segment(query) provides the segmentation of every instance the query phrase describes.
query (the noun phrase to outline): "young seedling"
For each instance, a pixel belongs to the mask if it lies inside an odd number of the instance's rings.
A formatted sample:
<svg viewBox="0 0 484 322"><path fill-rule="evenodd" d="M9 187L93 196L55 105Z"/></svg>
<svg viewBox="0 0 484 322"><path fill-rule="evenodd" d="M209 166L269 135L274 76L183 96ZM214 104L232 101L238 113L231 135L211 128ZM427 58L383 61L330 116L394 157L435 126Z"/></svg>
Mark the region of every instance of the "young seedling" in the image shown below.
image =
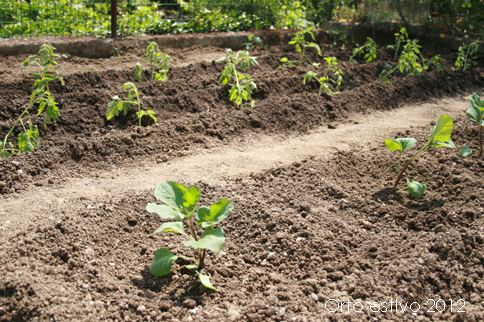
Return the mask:
<svg viewBox="0 0 484 322"><path fill-rule="evenodd" d="M255 45L259 45L262 49L264 46L264 44L261 38L254 36L256 35L250 34L248 36L248 42L243 44L244 45L245 45L247 51L252 51L255 47Z"/></svg>
<svg viewBox="0 0 484 322"><path fill-rule="evenodd" d="M477 62L476 62L479 44L477 41L467 45L465 43L460 47L459 47L457 60L455 62L455 67L451 68L454 70L458 70L461 69L465 71L469 68L477 66Z"/></svg>
<svg viewBox="0 0 484 322"><path fill-rule="evenodd" d="M333 46L338 46L338 43L341 43L344 48L345 43L346 45L347 43L347 37L346 35L342 35L340 31L334 30L330 30L329 29L328 34L332 35L333 42L332 43Z"/></svg>
<svg viewBox="0 0 484 322"><path fill-rule="evenodd" d="M322 55L320 47L316 43L305 41L305 34L309 34L314 41L315 39L314 34L310 31L314 28L312 26L307 29L297 32L294 37L289 43L289 45L295 45L297 52L301 54L299 61L291 61L284 57L279 61L284 64L281 66L292 66L297 62L301 67L305 58L309 63L311 65L315 67L319 67L319 63L314 63L310 60L306 54L306 48L315 48L320 56Z"/></svg>
<svg viewBox="0 0 484 322"><path fill-rule="evenodd" d="M179 255L175 255L169 250L165 248L161 248L155 251L154 260L150 267L151 273L155 276L165 276L170 272L172 264L180 257L194 263L186 266L189 269L193 269L197 274L202 285L209 289L216 290L209 281L210 276L204 275L199 272L204 268L207 250L219 253L223 247L225 240L225 236L221 227L215 228L215 226L228 217L234 206L232 202L226 199L221 199L209 207L203 206L197 206L201 196L201 192L197 186L193 186L189 188L174 182L163 182L156 185L154 194L157 199L165 204L161 205L154 203L148 203L146 210L151 213L156 213L162 219L171 219L175 221L163 223L152 235L162 232L174 232L183 235L187 240L184 244L185 247L191 247L195 249L195 258ZM199 230L204 230L201 234Z"/></svg>
<svg viewBox="0 0 484 322"><path fill-rule="evenodd" d="M421 75L424 71L428 69L431 64L434 64L439 71L444 66L438 62L440 55L433 56L432 60L426 61L423 57L419 49L421 46L417 44L419 40L408 40L403 48L402 52L400 56L399 61L397 66L393 68L390 64L387 64L388 71L385 69L382 70L380 80L384 82L389 82L388 76L397 70L398 70L402 73L406 72L405 73L413 75ZM420 58L422 63L420 63Z"/></svg>
<svg viewBox="0 0 484 322"><path fill-rule="evenodd" d="M172 59L166 54L161 52L157 43L151 42L148 46L146 52L146 60L141 63L136 63L136 69L135 74L138 81L141 86L143 80L141 79L142 71L143 66L149 63L151 67L151 80L168 81L169 63Z"/></svg>
<svg viewBox="0 0 484 322"><path fill-rule="evenodd" d="M397 59L398 54L399 50L403 43L406 43L408 40L408 34L406 30L406 28L402 27L399 33L395 33L394 35L396 36L395 41L395 45L390 45L386 47L388 48L396 50L395 51L395 58L393 59Z"/></svg>
<svg viewBox="0 0 484 322"><path fill-rule="evenodd" d="M318 78L318 74L312 71L307 72L303 79L304 86L308 81L312 81L313 78L320 83L319 95L321 95L322 90L323 90L330 95L339 94L339 89L342 83L342 76L343 72L338 68L338 63L336 57L328 57L323 59L327 62L327 68L325 72L322 77ZM336 91L334 93L331 89L328 83L329 80L334 83L336 87ZM328 72L330 72L333 74L333 78L328 75Z"/></svg>
<svg viewBox="0 0 484 322"><path fill-rule="evenodd" d="M352 55L350 58L350 62L355 63L357 63L356 59L353 59L358 55L360 55L366 53L364 57L366 63L369 63L377 58L377 45L375 41L372 38L368 37L366 42L363 46L355 48L353 51Z"/></svg>
<svg viewBox="0 0 484 322"><path fill-rule="evenodd" d="M107 120L109 120L115 116L118 116L121 111L124 112L125 117L128 111L133 104L138 106L138 112L136 113L139 120L139 126L141 126L141 119L144 115L151 117L156 125L157 121L155 116L155 112L151 110L145 111L141 110L141 105L139 97L140 93L136 87L133 82L128 82L123 85L123 89L127 90L127 99L125 100L120 99L118 95L116 95L112 98L113 100L107 104L108 108L106 115Z"/></svg>
<svg viewBox="0 0 484 322"><path fill-rule="evenodd" d="M15 153L19 154L25 151L31 152L36 147L40 146L39 134L38 127L33 125L29 111L34 104L40 104L36 115L40 115L46 109L46 114L44 120L44 125L47 130L47 123L51 121L56 121L57 116L60 115L58 105L49 89L49 83L58 79L64 87L65 84L58 68L55 69L55 76L48 71L52 66L58 66L56 59L63 57L67 59L67 56L54 54L55 48L47 44L43 44L37 55L30 55L23 63L23 68L32 65L36 65L42 70L38 73L35 73L31 76L36 80L32 86L35 90L31 94L29 104L16 121L5 137L0 143L0 155L5 158ZM23 132L18 135L18 145L16 149L8 139L15 129L19 121L23 128ZM28 128L26 128L22 119L26 114L28 117Z"/></svg>
<svg viewBox="0 0 484 322"><path fill-rule="evenodd" d="M477 123L479 128L479 145L480 157L483 153L483 138L484 116L484 102L479 96L475 94L465 98L471 101L471 105L469 107L466 111L466 113L469 119ZM463 146L460 153L462 157L466 157L472 155L472 151L468 146L466 150Z"/></svg>
<svg viewBox="0 0 484 322"><path fill-rule="evenodd" d="M399 173L394 185L392 189L396 189L405 171L411 163L415 160L430 148L433 147L448 147L455 151L455 146L450 137L453 129L453 121L451 117L447 115L440 115L435 126L432 129L427 142L405 165L401 170L400 165L401 155L403 151L414 146L416 142L415 138L402 138L391 140L385 140L385 143L388 149L392 151L400 151L399 163L398 167ZM417 199L421 197L427 186L416 181L411 181L407 179L407 188L410 194Z"/></svg>
<svg viewBox="0 0 484 322"><path fill-rule="evenodd" d="M226 64L223 70L219 81L223 86L231 82L236 82L229 91L230 97L230 101L233 101L242 110L244 106L248 105L252 108L254 107L255 101L251 100L252 90L258 88L249 75L236 70L239 65L242 71L250 68L251 66L258 65L255 57L251 57L248 51L240 51L234 54L231 49L227 49L226 56L219 59L218 61L225 61ZM245 104L244 101L251 101Z"/></svg>

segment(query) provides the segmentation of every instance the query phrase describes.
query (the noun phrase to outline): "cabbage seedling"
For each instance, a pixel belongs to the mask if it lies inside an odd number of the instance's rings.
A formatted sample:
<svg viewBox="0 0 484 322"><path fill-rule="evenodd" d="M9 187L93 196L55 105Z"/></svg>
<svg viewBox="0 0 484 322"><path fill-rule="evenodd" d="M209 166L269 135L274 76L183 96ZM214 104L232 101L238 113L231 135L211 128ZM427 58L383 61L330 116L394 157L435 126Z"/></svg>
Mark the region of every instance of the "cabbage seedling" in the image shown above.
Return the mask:
<svg viewBox="0 0 484 322"><path fill-rule="evenodd" d="M148 46L146 52L146 60L141 63L136 63L136 68L135 75L140 85L142 84L141 76L142 72L142 68L145 64L149 63L151 67L151 80L168 81L169 62L173 60L166 54L161 52L157 43L152 41Z"/></svg>
<svg viewBox="0 0 484 322"><path fill-rule="evenodd" d="M126 116L129 109L133 104L138 106L138 112L136 113L139 120L139 126L141 126L141 118L146 115L152 118L156 125L157 121L155 116L155 112L151 110L145 111L141 110L141 105L139 97L140 93L136 87L133 82L128 82L123 85L123 89L127 91L128 96L126 100L121 100L117 94L112 98L113 100L107 104L108 108L106 115L107 120L109 120L115 116L118 116L121 111L124 112L125 116Z"/></svg>
<svg viewBox="0 0 484 322"><path fill-rule="evenodd" d="M202 206L197 206L201 196L201 192L197 186L193 186L189 188L174 182L163 182L156 185L154 194L156 198L165 204L148 203L146 210L151 213L156 213L162 219L171 219L175 222L167 222L162 224L152 235L163 232L174 232L183 235L187 240L184 244L185 247L192 247L195 251L195 258L179 255L175 255L169 250L165 248L161 248L155 251L154 260L150 267L151 274L158 277L166 275L170 272L172 264L179 258L185 259L193 263L185 266L196 271L202 285L212 290L216 290L209 281L209 277L198 272L204 268L207 250L219 253L223 247L225 240L225 236L221 227L215 228L215 226L228 217L234 206L232 202L226 199L221 199L217 202L213 203L210 207ZM200 229L204 231L199 235ZM188 234L185 229L188 229Z"/></svg>
<svg viewBox="0 0 484 322"><path fill-rule="evenodd" d="M405 165L400 171L393 187L395 189L409 165L431 147L447 147L453 150L456 148L450 137L453 129L453 121L451 117L447 115L440 115L435 126L432 129L427 142ZM386 140L387 147L392 151L399 151L403 152L404 150L412 147L416 142L416 140L411 138L406 138L404 139ZM407 180L407 187L412 195L417 198L420 198L426 188L421 184L416 181L411 181Z"/></svg>
<svg viewBox="0 0 484 322"><path fill-rule="evenodd" d="M479 146L480 154L482 157L483 149L483 137L484 115L484 102L479 96L475 94L466 98L471 101L471 106L465 111L469 119L477 123L479 128Z"/></svg>
<svg viewBox="0 0 484 322"><path fill-rule="evenodd" d="M248 51L240 51L234 54L231 49L227 49L226 56L219 59L218 61L223 61L226 63L219 81L223 86L231 82L236 82L229 91L230 97L230 101L234 101L237 106L242 110L245 105L249 105L252 109L254 107L255 101L251 100L252 90L257 88L255 83L248 74L244 74L237 70L237 66L240 66L240 70L244 70L258 64L255 57L251 57ZM244 101L251 101L248 103L244 103Z"/></svg>
<svg viewBox="0 0 484 322"><path fill-rule="evenodd" d="M37 65L41 69L40 73L35 73L31 76L36 80L32 86L35 90L31 94L29 104L21 114L0 144L0 154L4 159L16 152L19 154L25 151L31 152L36 147L40 146L39 132L37 126L33 126L29 109L36 104L40 104L36 115L40 115L45 109L46 113L44 120L44 125L47 130L47 123L52 120L56 121L57 116L60 115L58 105L49 89L49 83L58 79L64 87L65 84L58 68L55 69L55 76L49 73L50 68L58 65L56 59L63 57L67 59L67 56L54 54L55 48L47 44L43 44L37 55L31 55L22 63L23 67L27 67L30 65ZM18 145L16 149L8 139L20 121L24 131L18 135ZM28 128L26 128L22 119L26 114L28 117Z"/></svg>

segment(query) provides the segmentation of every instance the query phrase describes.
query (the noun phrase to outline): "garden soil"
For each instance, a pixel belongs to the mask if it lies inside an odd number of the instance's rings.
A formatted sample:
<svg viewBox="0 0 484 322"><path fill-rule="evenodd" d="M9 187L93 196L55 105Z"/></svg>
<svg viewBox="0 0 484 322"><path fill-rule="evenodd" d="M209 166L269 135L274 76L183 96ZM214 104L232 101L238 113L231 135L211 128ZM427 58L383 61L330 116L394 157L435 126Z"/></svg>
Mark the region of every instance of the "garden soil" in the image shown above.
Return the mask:
<svg viewBox="0 0 484 322"><path fill-rule="evenodd" d="M430 70L422 76L394 75L389 83L378 82L378 77L393 54L380 49L378 61L367 64L348 64L351 51L323 46L323 54L337 57L345 76L340 95L318 95L317 84L302 85L306 67L279 68L280 57L297 58L290 47L269 47L254 51L260 65L249 71L258 87L254 93L256 108L239 112L228 100L228 87L217 84L223 64L215 61L225 53L221 48L163 49L174 58L167 83L150 81L147 69L140 87L142 107L157 112L158 125L143 120L143 127L138 127L135 111L106 122L106 105L126 81L134 81L134 63L142 60L143 48L121 47L121 57L95 60L72 56L59 64L67 86L53 85L52 89L63 114L45 130L41 116L32 118L41 130L42 145L34 151L0 161L0 210L2 234L0 248L0 321L357 321L479 321L484 319L484 252L483 187L484 160L477 154L465 160L448 149L432 149L410 167L406 176L429 185L422 199L414 200L403 190L391 190L396 174L397 155L385 149L383 138L414 136L421 147L438 115L448 114L454 117L453 139L457 146L477 147L477 127L465 117L466 95L482 90L484 72L480 67L463 72L449 70L455 57L451 55L442 58L446 70ZM148 271L156 248L165 247L177 254L190 255L181 238L170 233L151 235L163 221L145 211L146 203L155 201L153 193L155 183L168 180L201 187L201 204L209 204L225 196L236 204L233 213L222 224L227 239L222 253L209 255L204 274L210 274L217 293L203 288L181 260L176 262L168 276L156 278ZM25 106L31 91L33 67L22 70L17 66L28 56L10 56L1 62L0 132L5 134Z"/></svg>

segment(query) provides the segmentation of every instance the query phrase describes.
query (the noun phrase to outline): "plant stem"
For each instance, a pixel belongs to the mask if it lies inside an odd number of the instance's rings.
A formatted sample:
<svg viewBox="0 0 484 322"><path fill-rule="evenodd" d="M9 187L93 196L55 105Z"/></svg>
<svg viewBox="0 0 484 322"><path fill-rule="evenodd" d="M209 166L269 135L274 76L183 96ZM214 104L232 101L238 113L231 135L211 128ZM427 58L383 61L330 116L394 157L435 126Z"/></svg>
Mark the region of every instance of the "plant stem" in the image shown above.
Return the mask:
<svg viewBox="0 0 484 322"><path fill-rule="evenodd" d="M28 105L28 106L19 117L16 121L13 126L7 134L5 138L4 137L3 148L5 149L7 142L7 140L9 136L14 130L19 121L21 121L22 117L27 113L30 108L36 101L36 100L37 99L33 100L31 104Z"/></svg>
<svg viewBox="0 0 484 322"><path fill-rule="evenodd" d="M411 163L412 162L428 149L429 145L429 143L428 143L422 147L416 154L413 158L408 161L400 172L397 178L393 187L394 191L395 190L405 171Z"/></svg>
<svg viewBox="0 0 484 322"><path fill-rule="evenodd" d="M140 100L138 95L138 91L136 90L135 92L137 100L138 110L139 125L141 128L141 107Z"/></svg>
<svg viewBox="0 0 484 322"><path fill-rule="evenodd" d="M482 145L483 141L483 126L480 125L480 131L479 129L480 135L480 156L484 155L483 154L483 143Z"/></svg>
<svg viewBox="0 0 484 322"><path fill-rule="evenodd" d="M205 257L206 253L206 250L204 249L203 248L200 261L199 266L200 271L202 268L203 270Z"/></svg>

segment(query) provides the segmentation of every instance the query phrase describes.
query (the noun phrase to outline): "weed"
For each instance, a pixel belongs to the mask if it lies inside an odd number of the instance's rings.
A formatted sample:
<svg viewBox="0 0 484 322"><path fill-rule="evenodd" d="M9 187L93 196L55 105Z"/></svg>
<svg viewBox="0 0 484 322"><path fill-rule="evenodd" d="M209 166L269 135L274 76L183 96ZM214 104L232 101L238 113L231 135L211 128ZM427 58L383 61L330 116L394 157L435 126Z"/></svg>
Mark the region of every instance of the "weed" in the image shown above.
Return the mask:
<svg viewBox="0 0 484 322"><path fill-rule="evenodd" d="M166 54L161 52L157 43L151 42L148 46L146 52L146 60L141 63L136 63L136 69L135 74L138 81L140 85L142 82L141 77L142 73L142 69L145 64L149 63L151 67L151 80L168 81L169 62L173 60Z"/></svg>
<svg viewBox="0 0 484 322"><path fill-rule="evenodd" d="M21 114L0 144L0 155L5 158L16 152L19 154L25 151L29 152L40 145L38 126L33 126L29 109L36 104L40 104L36 115L40 115L45 109L46 113L44 120L44 125L47 130L47 123L51 121L56 121L57 116L61 114L58 109L58 105L49 89L49 83L55 80L59 80L63 86L65 85L58 68L55 69L55 76L49 73L50 68L59 64L55 60L62 57L67 58L67 56L54 54L55 48L47 44L43 44L37 55L30 55L23 63L23 68L32 65L37 65L41 69L40 73L35 73L31 76L36 80L32 86L35 90L31 94L29 104ZM7 140L16 127L20 121L24 131L18 135L18 145L16 149L12 143ZM28 119L28 129L26 128L22 119L27 113Z"/></svg>
<svg viewBox="0 0 484 322"><path fill-rule="evenodd" d="M385 140L385 143L388 149L392 151L400 151L400 154L398 164L398 169L399 173L393 188L396 189L397 186L408 166L431 147L448 147L455 151L455 146L450 137L453 129L453 121L451 117L447 115L440 115L435 125L432 129L429 138L427 142L405 165L401 170L400 167L401 156L403 151L412 147L416 144L416 139L412 138L401 138L390 140ZM411 181L407 179L407 188L411 195L419 199L427 187L423 184L421 184L417 181Z"/></svg>
<svg viewBox="0 0 484 322"><path fill-rule="evenodd" d="M401 53L397 66L393 68L390 64L387 64L388 71L385 69L382 70L380 80L384 82L389 82L388 76L397 70L398 70L402 73L406 72L405 73L413 75L421 75L424 71L428 69L431 64L434 64L437 68L439 70L444 67L438 61L441 57L438 55L434 56L431 60L427 61L424 59L419 49L421 46L417 44L419 40L408 40L404 46Z"/></svg>
<svg viewBox="0 0 484 322"><path fill-rule="evenodd" d="M115 116L118 116L121 111L124 112L126 117L128 111L133 104L138 106L138 112L136 113L139 120L139 126L141 126L141 118L146 115L152 118L156 125L157 121L155 116L155 112L151 110L145 111L141 110L141 105L139 97L140 93L136 87L133 82L128 82L123 85L123 89L127 90L127 96L128 96L126 100L121 100L118 95L114 96L112 101L108 103L108 109L106 115L107 120L109 120Z"/></svg>
<svg viewBox="0 0 484 322"><path fill-rule="evenodd" d="M459 47L457 60L455 62L455 66L451 69L456 70L463 69L465 72L468 68L477 66L477 62L476 62L479 44L477 41L467 45L465 43L460 47Z"/></svg>
<svg viewBox="0 0 484 322"><path fill-rule="evenodd" d="M219 81L223 86L231 82L236 82L229 91L230 97L230 101L234 101L237 107L238 105L242 111L244 106L248 105L252 108L254 107L255 101L251 100L252 91L257 88L250 75L241 73L242 72L237 71L237 66L240 66L240 70L245 70L250 68L251 66L258 65L255 57L251 57L248 51L240 51L234 54L231 49L227 49L226 56L219 59L218 61L225 61L226 64L223 70ZM244 101L251 101L245 104Z"/></svg>
<svg viewBox="0 0 484 322"><path fill-rule="evenodd" d="M256 35L250 34L248 36L248 42L243 44L244 45L245 45L247 51L252 51L255 47L256 44L262 48L264 47L264 44L261 38L254 36Z"/></svg>
<svg viewBox="0 0 484 322"><path fill-rule="evenodd" d="M290 42L287 44L291 45L295 45L296 51L301 54L299 61L291 61L284 57L279 61L284 64L281 66L293 66L294 63L298 63L301 67L303 63L305 57L311 66L319 67L319 63L314 63L307 57L306 52L306 48L315 48L320 56L322 55L320 47L316 43L305 41L305 34L309 34L314 41L315 39L314 35L311 31L313 27L308 28L297 32Z"/></svg>
<svg viewBox="0 0 484 322"><path fill-rule="evenodd" d="M197 206L201 196L201 192L197 186L193 186L189 188L174 182L163 182L156 185L154 194L157 199L165 204L161 205L154 203L148 203L146 210L151 213L155 213L159 215L161 219L171 219L175 221L163 223L153 234L164 232L174 232L182 235L188 239L184 244L185 247L191 247L195 249L195 258L179 255L175 255L169 250L165 248L161 248L155 251L154 260L150 267L151 273L155 276L165 276L170 272L172 264L179 258L183 258L195 264L186 265L187 268L195 270L202 285L212 290L216 290L209 281L209 276L202 274L198 271L203 269L205 265L206 251L208 250L219 253L223 247L225 240L225 236L221 227L215 228L213 227L229 216L234 207L233 203L226 199L221 199L209 207L203 206ZM185 227L189 230L188 235L185 231ZM200 229L205 230L200 234L198 234Z"/></svg>
<svg viewBox="0 0 484 322"><path fill-rule="evenodd" d="M339 89L341 85L342 81L342 76L343 72L338 68L338 60L334 57L328 57L323 59L327 62L327 68L325 72L322 77L318 78L318 74L312 71L307 72L303 79L303 84L305 84L309 81L312 81L313 78L320 83L319 96L324 88L326 93L333 95L339 93ZM328 83L329 80L334 83L336 87L336 91L334 93L331 89ZM328 72L330 72L333 74L333 78L328 75Z"/></svg>
<svg viewBox="0 0 484 322"><path fill-rule="evenodd" d="M114 56L117 57L121 57L120 50L119 52L118 48L114 48L115 54Z"/></svg>
<svg viewBox="0 0 484 322"><path fill-rule="evenodd" d="M483 138L484 116L484 102L479 96L474 94L466 98L471 101L471 105L469 107L466 111L466 113L469 119L477 123L479 128L479 145L480 157L483 153ZM461 149L460 156L466 157L472 155L472 150L467 147L467 149L463 147L464 151Z"/></svg>
<svg viewBox="0 0 484 322"><path fill-rule="evenodd" d="M366 42L363 46L355 48L353 51L352 55L350 58L350 62L355 63L357 63L356 59L353 59L358 55L359 55L366 53L364 57L366 63L369 63L377 58L377 47L376 43L372 38L368 37Z"/></svg>

